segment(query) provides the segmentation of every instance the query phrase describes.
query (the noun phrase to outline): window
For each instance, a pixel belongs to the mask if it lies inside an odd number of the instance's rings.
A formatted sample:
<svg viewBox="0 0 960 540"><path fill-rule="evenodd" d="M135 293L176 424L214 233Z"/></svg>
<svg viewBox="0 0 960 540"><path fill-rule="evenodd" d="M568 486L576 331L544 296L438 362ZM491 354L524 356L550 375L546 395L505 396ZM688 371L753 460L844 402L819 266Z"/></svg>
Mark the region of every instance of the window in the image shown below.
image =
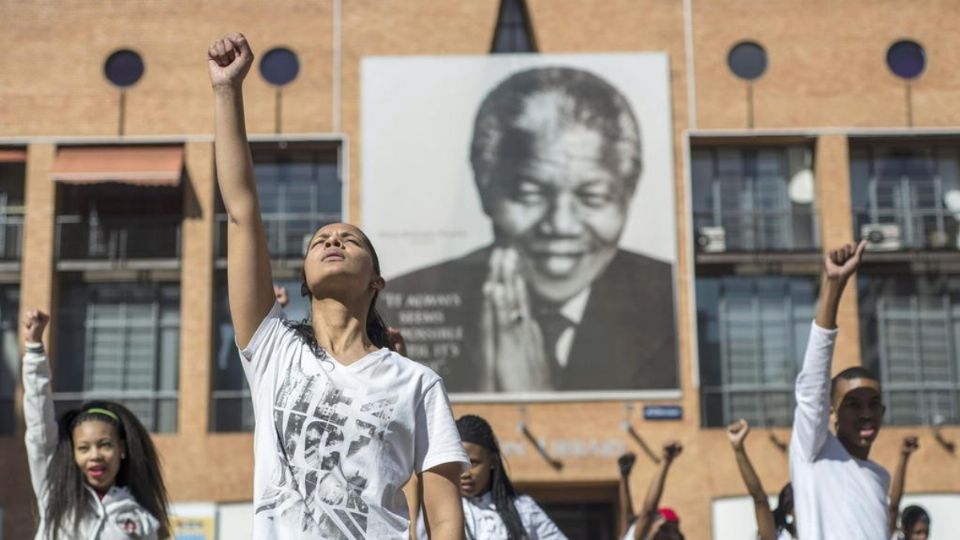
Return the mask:
<svg viewBox="0 0 960 540"><path fill-rule="evenodd" d="M805 143L744 145L732 140L693 146L691 153L691 193L696 243L696 293L703 421L707 427L721 427L742 417L758 426L791 425L793 416L795 378L801 363L813 313L819 264L819 233L816 214L812 148Z"/></svg>
<svg viewBox="0 0 960 540"><path fill-rule="evenodd" d="M538 52L528 10L524 0L501 0L491 53L523 53Z"/></svg>
<svg viewBox="0 0 960 540"><path fill-rule="evenodd" d="M273 274L276 285L286 288L289 300L285 309L288 319L303 320L309 315L309 302L300 295L304 243L323 225L341 221L342 193L339 164L339 145L332 143L286 141L251 144L262 218L268 239L268 247L274 262ZM236 346L229 310L225 271L217 276L215 307L211 425L212 431L249 431L253 429L253 415L250 394ZM217 244L219 259L226 256L226 219L221 200Z"/></svg>
<svg viewBox="0 0 960 540"><path fill-rule="evenodd" d="M19 156L23 150L8 150L0 149L0 261L19 261L21 256L24 203L25 162Z"/></svg>
<svg viewBox="0 0 960 540"><path fill-rule="evenodd" d="M871 250L882 251L915 250L955 250L959 248L958 225L960 221L960 144L915 144L865 143L851 146L851 190L855 235L869 240Z"/></svg>
<svg viewBox="0 0 960 540"><path fill-rule="evenodd" d="M0 285L0 435L9 435L14 433L16 424L15 419L14 395L20 379L20 367L18 331L19 285L13 284Z"/></svg>
<svg viewBox="0 0 960 540"><path fill-rule="evenodd" d="M862 275L858 279L863 363L880 375L884 400L888 408L884 422L896 424L960 423L960 302L960 275L907 275L902 274Z"/></svg>
<svg viewBox="0 0 960 540"><path fill-rule="evenodd" d="M236 345L234 331L230 316L225 272L221 272L218 277L217 295L215 299L215 313L214 360L213 375L214 387L212 395L211 425L213 431L253 431L254 422L251 395L241 363L241 359ZM284 308L288 318L292 320L305 320L309 313L309 301L300 295L301 280L297 279L277 280L275 285L286 289L290 303Z"/></svg>
<svg viewBox="0 0 960 540"><path fill-rule="evenodd" d="M138 260L180 259L180 236L183 204L182 191L179 187L148 187L111 183L91 185L62 185L60 191L60 206L56 220L57 230L57 257L62 270L64 261L108 261L125 264Z"/></svg>
<svg viewBox="0 0 960 540"><path fill-rule="evenodd" d="M752 277L697 277L697 311L703 416L706 426L721 427L742 417L756 426L791 425L793 416L795 379L801 364L814 312L816 276L772 276Z"/></svg>
<svg viewBox="0 0 960 540"><path fill-rule="evenodd" d="M75 407L84 401L92 399L107 399L121 402L133 411L149 430L161 432L176 432L180 320L180 289L178 283L86 282L71 280L71 275L62 275L59 316L54 327L57 332L56 356L53 360L57 410Z"/></svg>
<svg viewBox="0 0 960 540"><path fill-rule="evenodd" d="M718 146L703 148L693 148L691 170L694 223L699 251L708 253L762 251L816 251L819 236L814 208L814 181L812 171L812 151L804 146L774 147L751 147Z"/></svg>
<svg viewBox="0 0 960 540"><path fill-rule="evenodd" d="M268 239L269 250L273 259L302 259L305 238L324 225L341 221L342 194L337 145L285 142L281 143L261 143L252 145L252 151L261 212ZM226 257L226 214L220 214L219 220L218 257Z"/></svg>

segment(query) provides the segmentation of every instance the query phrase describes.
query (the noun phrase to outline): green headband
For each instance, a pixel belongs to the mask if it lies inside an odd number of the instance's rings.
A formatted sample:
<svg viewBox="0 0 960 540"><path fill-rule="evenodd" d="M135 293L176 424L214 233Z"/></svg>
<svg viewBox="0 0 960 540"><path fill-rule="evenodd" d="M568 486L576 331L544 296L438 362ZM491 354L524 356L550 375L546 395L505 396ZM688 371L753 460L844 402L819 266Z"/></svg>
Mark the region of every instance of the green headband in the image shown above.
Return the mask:
<svg viewBox="0 0 960 540"><path fill-rule="evenodd" d="M119 417L113 412L103 408L95 407L85 409L84 413L89 414L93 413L103 415L111 418L115 421L119 423L120 421Z"/></svg>

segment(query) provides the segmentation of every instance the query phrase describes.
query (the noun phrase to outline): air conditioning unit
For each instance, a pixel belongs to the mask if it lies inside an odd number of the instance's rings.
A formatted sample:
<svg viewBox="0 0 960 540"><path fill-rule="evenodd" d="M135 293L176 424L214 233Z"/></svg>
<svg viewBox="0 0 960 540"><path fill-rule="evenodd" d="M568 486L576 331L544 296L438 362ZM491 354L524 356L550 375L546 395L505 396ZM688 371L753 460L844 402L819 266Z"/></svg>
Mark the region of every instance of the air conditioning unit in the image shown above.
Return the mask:
<svg viewBox="0 0 960 540"><path fill-rule="evenodd" d="M874 251L894 251L902 249L901 231L899 225L895 224L874 224L864 224L861 228L861 238L867 240L867 245L866 249Z"/></svg>
<svg viewBox="0 0 960 540"><path fill-rule="evenodd" d="M697 237L697 246L701 252L710 253L717 253L726 251L725 231L723 227L717 226L706 226L699 229Z"/></svg>

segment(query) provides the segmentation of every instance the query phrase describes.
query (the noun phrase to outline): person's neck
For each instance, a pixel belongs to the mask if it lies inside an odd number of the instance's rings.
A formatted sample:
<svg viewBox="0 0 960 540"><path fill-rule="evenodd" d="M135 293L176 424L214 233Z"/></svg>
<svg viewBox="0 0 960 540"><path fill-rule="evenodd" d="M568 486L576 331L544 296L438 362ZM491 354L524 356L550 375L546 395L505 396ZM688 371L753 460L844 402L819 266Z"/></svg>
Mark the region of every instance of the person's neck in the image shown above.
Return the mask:
<svg viewBox="0 0 960 540"><path fill-rule="evenodd" d="M363 304L359 302L352 302L346 303L338 299L330 298L315 298L311 304L312 325L318 345L343 364L350 364L358 360L376 349L366 336L366 310L359 307Z"/></svg>
<svg viewBox="0 0 960 540"><path fill-rule="evenodd" d="M90 486L94 491L99 499L102 501L108 492L112 489L113 485L111 485L104 488L98 488Z"/></svg>
<svg viewBox="0 0 960 540"><path fill-rule="evenodd" d="M840 441L849 454L858 459L865 461L869 459L869 453L872 446L863 447L848 443L842 439Z"/></svg>

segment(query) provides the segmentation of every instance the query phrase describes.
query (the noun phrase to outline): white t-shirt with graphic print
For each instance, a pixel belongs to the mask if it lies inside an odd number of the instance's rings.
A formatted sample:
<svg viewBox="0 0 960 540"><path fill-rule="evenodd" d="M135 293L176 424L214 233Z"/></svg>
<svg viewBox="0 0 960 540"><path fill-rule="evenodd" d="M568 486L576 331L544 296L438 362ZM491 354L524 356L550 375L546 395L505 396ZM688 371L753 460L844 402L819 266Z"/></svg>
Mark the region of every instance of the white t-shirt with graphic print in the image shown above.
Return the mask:
<svg viewBox="0 0 960 540"><path fill-rule="evenodd" d="M408 510L401 488L412 475L451 461L470 464L461 443L441 378L428 368L387 349L376 351L346 367L329 356L320 358L285 324L282 308L276 303L241 354L252 393L255 419L254 514L253 539L315 538L352 540L364 538L408 538Z"/></svg>

